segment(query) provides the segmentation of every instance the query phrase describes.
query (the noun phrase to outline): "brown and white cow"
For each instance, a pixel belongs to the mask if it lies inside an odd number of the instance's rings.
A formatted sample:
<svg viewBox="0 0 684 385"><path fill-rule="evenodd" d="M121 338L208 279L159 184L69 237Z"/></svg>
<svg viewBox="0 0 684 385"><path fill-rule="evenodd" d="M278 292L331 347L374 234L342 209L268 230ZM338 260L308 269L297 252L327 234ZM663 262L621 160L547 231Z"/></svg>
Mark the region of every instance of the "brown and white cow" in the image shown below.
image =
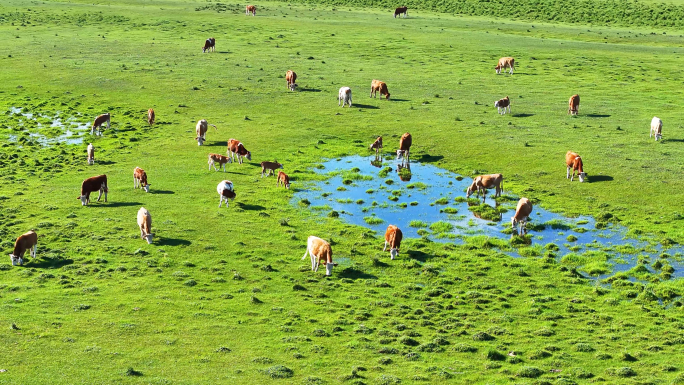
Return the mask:
<svg viewBox="0 0 684 385"><path fill-rule="evenodd" d="M341 87L338 94L338 106L340 106L340 102L342 107L344 107L344 105L348 103L350 108L352 107L352 93L350 88L348 87Z"/></svg>
<svg viewBox="0 0 684 385"><path fill-rule="evenodd" d="M522 232L525 227L533 208L532 204L529 199L525 198L521 198L518 203L515 214L511 219L512 228L515 229L516 225L519 225L518 234L522 234Z"/></svg>
<svg viewBox="0 0 684 385"><path fill-rule="evenodd" d="M410 133L404 133L400 139L399 146L399 150L397 150L397 160L401 159L403 158L407 162L409 161L410 149L412 142L412 137Z"/></svg>
<svg viewBox="0 0 684 385"><path fill-rule="evenodd" d="M106 129L110 129L110 113L106 113L101 115L97 116L93 122L91 129L91 135L94 134L96 128L101 135L101 131L100 127L105 123L107 124Z"/></svg>
<svg viewBox="0 0 684 385"><path fill-rule="evenodd" d="M585 178L586 178L586 174L583 170L583 160L578 154L571 151L566 152L566 167L567 165L566 179L570 178L572 182L574 180L575 172L577 172L579 177L580 182L584 182ZM573 170L571 177L570 173L571 168Z"/></svg>
<svg viewBox="0 0 684 385"><path fill-rule="evenodd" d="M256 7L253 5L247 5L246 8L246 15L250 15L255 16L256 14Z"/></svg>
<svg viewBox="0 0 684 385"><path fill-rule="evenodd" d="M32 230L20 236L16 239L13 251L10 255L11 261L13 266L19 265L23 265L25 252L28 250L30 251L30 256L35 259L36 258L37 238L37 234Z"/></svg>
<svg viewBox="0 0 684 385"><path fill-rule="evenodd" d="M102 195L104 193L105 202L107 202L107 194L108 192L107 179L106 175L100 175L85 179L82 183L81 194L78 198L82 201L82 206L87 206L90 202L90 195L92 192L99 191L99 193L97 201L99 202Z"/></svg>
<svg viewBox="0 0 684 385"><path fill-rule="evenodd" d="M286 71L286 75L287 87L292 91L294 91L297 86L296 82L297 76L297 75L294 71L290 70Z"/></svg>
<svg viewBox="0 0 684 385"><path fill-rule="evenodd" d="M657 117L652 118L651 127L649 138L653 135L655 136L655 140L662 139L662 130L663 124L661 119Z"/></svg>
<svg viewBox="0 0 684 385"><path fill-rule="evenodd" d="M275 175L275 170L280 169L284 169L283 165L277 162L277 160L274 162L261 162L262 171L261 175L263 178L264 174L264 171L266 171L266 176L268 176L271 174Z"/></svg>
<svg viewBox="0 0 684 385"><path fill-rule="evenodd" d="M242 157L246 158L247 160L251 160L251 152L246 149L243 143L236 139L230 138L227 143L227 154L234 160L237 154L237 160L239 164L243 163Z"/></svg>
<svg viewBox="0 0 684 385"><path fill-rule="evenodd" d="M220 208L224 200L225 200L227 208L229 205L229 199L234 201L236 194L234 191L232 182L227 180L222 180L217 186L217 191L220 197L219 208Z"/></svg>
<svg viewBox="0 0 684 385"><path fill-rule="evenodd" d="M575 115L577 116L580 103L580 98L578 94L574 94L569 100L569 105L568 114Z"/></svg>
<svg viewBox="0 0 684 385"><path fill-rule="evenodd" d="M510 74L513 74L514 70L515 63L515 59L511 57L504 57L500 58L496 67L495 68L497 74L500 74L503 69L504 71L507 66L510 70Z"/></svg>
<svg viewBox="0 0 684 385"><path fill-rule="evenodd" d="M213 126L217 131L217 127L213 124L208 124L207 120L203 119L202 119L197 122L196 129L196 136L195 140L197 141L199 146L203 145L204 141L206 141L206 134L209 125Z"/></svg>
<svg viewBox="0 0 684 385"><path fill-rule="evenodd" d="M94 155L95 149L91 142L87 147L87 159L88 165L93 165L95 161L94 159Z"/></svg>
<svg viewBox="0 0 684 385"><path fill-rule="evenodd" d="M145 190L145 192L149 192L149 188L150 184L149 184L147 179L147 175L145 171L139 167L135 167L134 172L134 189L135 189L139 187Z"/></svg>
<svg viewBox="0 0 684 385"><path fill-rule="evenodd" d="M287 189L289 189L290 185L289 176L282 171L278 171L277 183L277 187L281 185L281 184Z"/></svg>
<svg viewBox="0 0 684 385"><path fill-rule="evenodd" d="M393 225L389 225L386 231L385 236L385 245L382 252L386 251L388 244L390 247L390 253L392 261L398 254L403 236L402 232L397 226Z"/></svg>
<svg viewBox="0 0 684 385"><path fill-rule="evenodd" d="M477 192L478 196L481 192L483 195L483 201L486 197L487 189L495 188L495 198L501 195L503 191L503 178L502 174L489 174L487 175L483 175L477 176L467 190L467 199L473 192Z"/></svg>
<svg viewBox="0 0 684 385"><path fill-rule="evenodd" d="M375 150L377 156L383 147L382 137L380 136L369 146L369 150Z"/></svg>
<svg viewBox="0 0 684 385"><path fill-rule="evenodd" d="M309 236L307 242L307 248L302 260L306 259L307 255L310 255L312 264L312 271L317 272L321 260L325 261L326 269L326 276L331 276L332 274L333 266L338 265L332 262L332 250L330 244L324 240L315 236Z"/></svg>
<svg viewBox="0 0 684 385"><path fill-rule="evenodd" d="M211 154L208 155L208 159L209 169L210 171L213 165L215 171L217 171L222 168L223 168L224 173L226 171L225 167L227 163L232 163L232 159L226 156L225 156L218 154L211 153ZM217 169L215 164L219 164L219 168Z"/></svg>
<svg viewBox="0 0 684 385"><path fill-rule="evenodd" d="M151 231L152 223L151 216L149 212L145 207L141 207L137 214L137 222L141 232L141 238L149 243L147 244L152 244L154 234Z"/></svg>
<svg viewBox="0 0 684 385"><path fill-rule="evenodd" d="M408 8L406 6L402 6L395 9L394 14L394 18L398 17L396 16L399 15L404 15L404 17L407 17L407 12Z"/></svg>
<svg viewBox="0 0 684 385"><path fill-rule="evenodd" d="M372 81L371 88L370 97L377 96L378 91L379 91L381 96L383 96L384 95L388 100L390 97L386 83L375 79L373 80Z"/></svg>
<svg viewBox="0 0 684 385"><path fill-rule="evenodd" d="M507 109L510 114L510 100L508 96L506 96L506 97L495 102L495 107L497 107L497 110L499 114L505 114Z"/></svg>
<svg viewBox="0 0 684 385"><path fill-rule="evenodd" d="M203 48L203 53L207 52L208 51L215 51L215 39L212 37L211 37L206 40L204 45Z"/></svg>
<svg viewBox="0 0 684 385"><path fill-rule="evenodd" d="M148 114L147 118L148 122L149 125L153 125L155 121L155 111L151 108L149 109L148 110Z"/></svg>

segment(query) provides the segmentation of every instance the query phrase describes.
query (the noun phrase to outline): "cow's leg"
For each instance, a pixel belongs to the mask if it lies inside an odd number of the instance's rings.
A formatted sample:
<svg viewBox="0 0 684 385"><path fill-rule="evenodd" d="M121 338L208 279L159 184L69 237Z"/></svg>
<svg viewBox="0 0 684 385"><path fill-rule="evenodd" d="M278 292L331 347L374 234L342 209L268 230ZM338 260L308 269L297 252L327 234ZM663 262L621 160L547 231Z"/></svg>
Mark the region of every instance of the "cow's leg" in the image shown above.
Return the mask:
<svg viewBox="0 0 684 385"><path fill-rule="evenodd" d="M99 202L101 197L103 193L103 189L100 189L99 192L97 202Z"/></svg>
<svg viewBox="0 0 684 385"><path fill-rule="evenodd" d="M572 172L570 180L571 178L571 183L574 179L575 171L577 170L573 169Z"/></svg>
<svg viewBox="0 0 684 385"><path fill-rule="evenodd" d="M387 240L385 240L384 249L383 247L383 252L386 251L387 246L388 244Z"/></svg>
<svg viewBox="0 0 684 385"><path fill-rule="evenodd" d="M570 166L567 166L566 175L566 179L569 179L570 177Z"/></svg>
<svg viewBox="0 0 684 385"><path fill-rule="evenodd" d="M107 202L107 198L108 192L107 190L104 190L104 202Z"/></svg>
<svg viewBox="0 0 684 385"><path fill-rule="evenodd" d="M36 258L37 244L38 243L34 244L31 251L31 255L34 259Z"/></svg>

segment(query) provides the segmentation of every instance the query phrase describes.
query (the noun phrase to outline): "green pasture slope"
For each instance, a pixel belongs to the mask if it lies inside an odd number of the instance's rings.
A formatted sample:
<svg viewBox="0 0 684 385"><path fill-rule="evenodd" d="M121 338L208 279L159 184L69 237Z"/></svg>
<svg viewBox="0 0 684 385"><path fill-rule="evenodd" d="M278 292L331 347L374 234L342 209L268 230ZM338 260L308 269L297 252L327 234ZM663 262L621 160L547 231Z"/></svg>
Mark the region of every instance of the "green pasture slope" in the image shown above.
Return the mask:
<svg viewBox="0 0 684 385"><path fill-rule="evenodd" d="M291 200L295 191L320 178L311 169L325 158L367 153L367 144L383 134L387 153L406 130L414 134L413 158L468 175L483 172L504 172L507 190L530 197L535 203L570 215L591 214L603 221L622 224L654 241L681 242L684 136L681 120L682 52L678 30L625 29L500 21L412 11L408 19L396 20L385 10L259 2L257 17L245 17L244 5L183 1L42 1L4 0L0 8L0 250L0 380L3 384L135 383L172 384L229 383L234 384L591 383L684 383L682 281L667 279L668 254L656 260L641 257L639 267L599 283L585 278L593 272L572 261L582 259L604 264L609 253L581 250L582 255L556 262L555 245L522 247L523 259L514 259L501 252L519 245L478 237L468 238L462 247L422 239L406 240L397 261L381 252L382 236L329 218ZM28 134L58 135L58 130L21 124L9 107L46 115L72 116L83 123L108 110L112 115L113 129L81 144L40 147ZM309 261L301 261L308 234L331 240L338 266L331 279L310 271ZM223 153L228 137L240 138L253 153L253 161L228 167L229 173L207 171L207 153ZM37 260L12 268L7 257L17 236L33 227L40 234ZM109 202L82 207L76 198L83 178L104 173L109 176ZM284 164L293 181L291 190L276 189L274 177L260 179L258 162L276 159ZM564 154L569 148L582 154L591 183L565 181ZM140 239L134 215L142 205L151 211L156 239L151 246ZM233 180L238 199L220 210L215 187L223 178ZM194 125L201 117L217 125L202 148L194 141ZM133 167L146 168L152 185L150 194L132 190ZM367 99L372 78L387 81L393 100ZM497 58L514 55L519 66L514 76L494 75ZM353 88L355 107L339 109L335 98L341 85ZM649 122L655 114L664 120L663 142L648 140ZM283 74L290 68L298 72L300 92L287 92ZM583 98L579 117L567 116L567 99L576 92ZM492 102L509 94L513 115L498 116ZM200 47L210 35L217 39L216 53L202 54ZM92 139L98 164L86 166L85 147ZM148 128L144 115L153 106L159 123Z"/></svg>

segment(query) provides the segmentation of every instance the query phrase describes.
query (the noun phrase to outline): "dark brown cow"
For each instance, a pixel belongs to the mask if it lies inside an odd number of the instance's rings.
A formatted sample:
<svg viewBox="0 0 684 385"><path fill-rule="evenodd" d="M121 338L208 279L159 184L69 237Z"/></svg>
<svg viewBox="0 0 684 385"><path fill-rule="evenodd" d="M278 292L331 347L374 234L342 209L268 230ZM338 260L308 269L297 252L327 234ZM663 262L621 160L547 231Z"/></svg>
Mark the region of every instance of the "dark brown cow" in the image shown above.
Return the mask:
<svg viewBox="0 0 684 385"><path fill-rule="evenodd" d="M261 162L262 172L261 176L263 177L264 175L265 170L266 172L266 176L269 176L270 174L274 174L276 169L284 169L283 165L277 162L277 160L274 162Z"/></svg>
<svg viewBox="0 0 684 385"><path fill-rule="evenodd" d="M208 51L215 51L215 40L212 36L205 41L205 43L203 49L203 53L207 52Z"/></svg>
<svg viewBox="0 0 684 385"><path fill-rule="evenodd" d="M568 113L572 115L577 115L580 103L580 98L578 94L574 94L569 100L569 108Z"/></svg>
<svg viewBox="0 0 684 385"><path fill-rule="evenodd" d="M234 160L237 154L238 163L242 165L243 161L242 159L244 156L247 160L251 160L251 152L247 150L243 144L239 140L231 138L227 143L228 149L227 154Z"/></svg>
<svg viewBox="0 0 684 385"><path fill-rule="evenodd" d="M396 16L399 15L404 15L404 17L407 17L407 12L408 8L406 6L402 6L395 9L394 14L394 18L398 17Z"/></svg>
<svg viewBox="0 0 684 385"><path fill-rule="evenodd" d="M104 192L105 202L107 202L107 195L108 191L107 180L107 175L99 175L85 179L82 183L81 191L81 195L77 198L81 200L83 207L90 203L90 193L97 191L99 191L99 193L97 201L99 201Z"/></svg>
<svg viewBox="0 0 684 385"><path fill-rule="evenodd" d="M91 135L94 134L95 129L97 129L99 134L100 133L101 133L100 127L106 122L107 126L107 129L110 129L110 115L109 113L105 113L96 117L93 123L91 130Z"/></svg>
<svg viewBox="0 0 684 385"><path fill-rule="evenodd" d="M510 114L510 100L508 96L506 96L506 97L495 102L495 107L497 107L497 111L502 115L506 113L506 109Z"/></svg>
<svg viewBox="0 0 684 385"><path fill-rule="evenodd" d="M289 189L290 185L289 176L283 172L279 170L278 174L277 183L277 187L281 185L281 184L287 189Z"/></svg>
<svg viewBox="0 0 684 385"><path fill-rule="evenodd" d="M26 251L26 250L30 250L31 257L36 258L37 238L37 234L32 230L17 238L14 247L13 252L10 256L13 266L19 265L23 265L23 257Z"/></svg>

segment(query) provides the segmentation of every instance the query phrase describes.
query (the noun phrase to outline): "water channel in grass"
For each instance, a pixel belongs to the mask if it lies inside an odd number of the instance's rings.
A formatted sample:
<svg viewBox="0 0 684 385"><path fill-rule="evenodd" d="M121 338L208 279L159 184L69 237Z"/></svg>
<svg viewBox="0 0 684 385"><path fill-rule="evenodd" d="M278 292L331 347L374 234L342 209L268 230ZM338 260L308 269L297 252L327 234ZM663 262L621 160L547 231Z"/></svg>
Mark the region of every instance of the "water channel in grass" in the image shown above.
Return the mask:
<svg viewBox="0 0 684 385"><path fill-rule="evenodd" d="M41 146L47 146L58 143L73 144L82 144L84 140L83 136L90 127L89 123L78 123L72 118L66 118L57 113L53 116L26 112L20 107L11 107L6 114L15 116L17 121L10 124L10 127L14 126L21 127L26 131L21 134L9 134L9 141L21 144L24 140L30 140L38 142Z"/></svg>
<svg viewBox="0 0 684 385"><path fill-rule="evenodd" d="M684 276L683 264L684 249L679 245L667 248L653 240L629 238L625 226L597 222L594 218L586 216L571 218L546 210L536 205L530 218L527 237L516 239L511 230L510 219L514 212L518 197L505 193L495 201L491 190L485 206L473 199L465 199L465 192L472 180L432 165L411 161L408 168L402 167L394 157L379 159L373 157L350 156L326 161L315 170L318 174L328 175L327 179L295 194L293 204L308 202L310 209L324 215L337 215L346 222L370 228L382 237L389 223L402 229L404 237L414 238L427 237L433 240L461 244L473 239L468 237L489 238L507 254L516 257L542 255L550 250L554 252L562 263L595 277L604 278L621 271L630 271L631 280L648 273L674 278ZM529 247L517 247L521 243L529 243Z"/></svg>

